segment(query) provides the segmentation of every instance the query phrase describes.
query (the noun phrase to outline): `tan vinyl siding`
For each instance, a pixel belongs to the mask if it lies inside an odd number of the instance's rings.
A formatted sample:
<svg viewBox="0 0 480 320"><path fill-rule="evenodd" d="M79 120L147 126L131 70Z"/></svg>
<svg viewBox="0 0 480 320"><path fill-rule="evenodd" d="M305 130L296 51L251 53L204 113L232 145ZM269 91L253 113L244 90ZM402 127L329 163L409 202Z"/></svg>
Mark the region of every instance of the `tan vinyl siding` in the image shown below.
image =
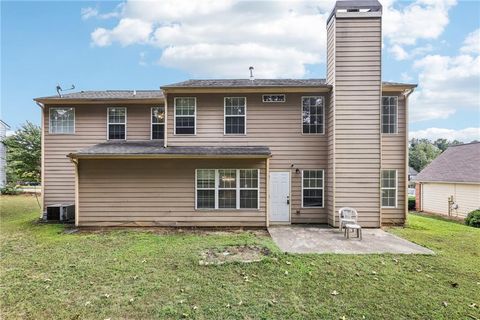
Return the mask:
<svg viewBox="0 0 480 320"><path fill-rule="evenodd" d="M466 184L444 183L422 183L422 190L421 194L422 198L422 211L435 214L444 215L449 215L448 204L448 200L452 195L454 202L458 205L458 209L453 209L450 214L457 217L466 217L469 212L474 210L480 208L480 184Z"/></svg>
<svg viewBox="0 0 480 320"><path fill-rule="evenodd" d="M271 150L270 170L290 171L292 179L291 184L291 217L293 223L305 223L312 222L323 223L327 222L326 208L301 208L301 174L296 174L295 169L323 169L328 177L327 162L328 149L326 135L312 135L302 134L302 120L301 97L316 95L324 96L324 93L313 94L309 93L286 93L286 103L262 103L262 94L283 93L279 90L278 92L266 92L259 94L201 94L189 95L197 98L197 122L196 135L175 135L173 123L174 119L174 98L188 95L180 95L168 94L168 146L220 145L225 146L233 145L248 146L268 146ZM246 135L224 135L224 98L229 96L242 97L247 97L246 126ZM325 104L328 110L328 98Z"/></svg>
<svg viewBox="0 0 480 320"><path fill-rule="evenodd" d="M113 107L118 106L127 107L127 140L150 140L150 108L155 105L144 106L123 104L121 105L67 105L75 108L75 134L49 134L49 106L44 107L44 134L45 138L44 147L44 179L43 183L44 187L44 202L45 206L57 203L74 203L75 197L75 183L74 166L66 156L68 154L89 146L106 141L107 131L107 107Z"/></svg>
<svg viewBox="0 0 480 320"><path fill-rule="evenodd" d="M223 226L265 226L266 222L265 211L265 159L240 160L156 159L145 160L80 160L79 175L80 182L79 199L81 208L79 222L80 226ZM224 210L195 210L195 169L202 168L260 168L260 209Z"/></svg>
<svg viewBox="0 0 480 320"><path fill-rule="evenodd" d="M397 117L398 133L394 134L382 134L382 169L393 169L397 170L397 182L398 186L397 191L397 208L382 208L382 224L404 224L406 216L405 199L407 195L407 186L405 185L406 153L406 136L407 132L406 127L407 120L406 118L405 97L402 95L384 91L383 96L397 96L398 100Z"/></svg>
<svg viewBox="0 0 480 320"><path fill-rule="evenodd" d="M334 166L333 181L328 188L335 188L334 203L329 206L329 221L338 220L336 211L343 206L355 207L359 213L359 224L368 227L380 227L380 186L379 182L381 161L380 126L381 61L381 18L335 18L327 28L327 38L336 38L328 43L334 47L328 49L327 56L335 56L335 62L329 63L328 58L327 77L329 83L334 84L334 112L331 116L334 120L329 123L332 134L331 139L332 157L331 166Z"/></svg>

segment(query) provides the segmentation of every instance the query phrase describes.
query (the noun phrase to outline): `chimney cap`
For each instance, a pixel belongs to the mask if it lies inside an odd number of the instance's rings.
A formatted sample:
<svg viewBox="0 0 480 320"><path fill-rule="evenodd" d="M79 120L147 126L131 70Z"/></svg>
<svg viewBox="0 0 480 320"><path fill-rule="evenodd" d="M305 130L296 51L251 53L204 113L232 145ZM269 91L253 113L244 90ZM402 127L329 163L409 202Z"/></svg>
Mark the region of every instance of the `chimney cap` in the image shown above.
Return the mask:
<svg viewBox="0 0 480 320"><path fill-rule="evenodd" d="M335 5L327 21L327 26L330 21L337 11L341 11L353 13L354 12L382 12L382 7L381 3L377 0L337 0Z"/></svg>

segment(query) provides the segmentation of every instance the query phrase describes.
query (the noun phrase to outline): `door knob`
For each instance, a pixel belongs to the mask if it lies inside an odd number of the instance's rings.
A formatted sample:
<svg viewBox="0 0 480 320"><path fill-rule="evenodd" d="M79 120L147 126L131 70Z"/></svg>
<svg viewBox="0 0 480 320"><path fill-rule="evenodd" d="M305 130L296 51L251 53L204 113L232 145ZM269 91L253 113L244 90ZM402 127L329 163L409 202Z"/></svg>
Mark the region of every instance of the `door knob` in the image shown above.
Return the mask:
<svg viewBox="0 0 480 320"><path fill-rule="evenodd" d="M287 204L290 204L290 200L288 195L287 198Z"/></svg>

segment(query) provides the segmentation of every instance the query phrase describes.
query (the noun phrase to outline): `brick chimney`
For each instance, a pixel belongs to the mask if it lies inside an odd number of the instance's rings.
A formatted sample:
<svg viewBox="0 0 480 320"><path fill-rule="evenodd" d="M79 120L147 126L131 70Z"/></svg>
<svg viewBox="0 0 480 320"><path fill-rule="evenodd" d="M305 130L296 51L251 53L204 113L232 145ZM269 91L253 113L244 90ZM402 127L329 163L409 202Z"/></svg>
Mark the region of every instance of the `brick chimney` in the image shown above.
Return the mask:
<svg viewBox="0 0 480 320"><path fill-rule="evenodd" d="M381 223L380 204L381 138L380 134L381 114L381 82L382 6L377 0L359 0L357 1L337 1L327 22L327 83L333 86L328 113L329 164L328 169L328 197L327 202L330 224L338 227L338 209L346 206L356 208L359 214L359 224L368 227L379 227Z"/></svg>

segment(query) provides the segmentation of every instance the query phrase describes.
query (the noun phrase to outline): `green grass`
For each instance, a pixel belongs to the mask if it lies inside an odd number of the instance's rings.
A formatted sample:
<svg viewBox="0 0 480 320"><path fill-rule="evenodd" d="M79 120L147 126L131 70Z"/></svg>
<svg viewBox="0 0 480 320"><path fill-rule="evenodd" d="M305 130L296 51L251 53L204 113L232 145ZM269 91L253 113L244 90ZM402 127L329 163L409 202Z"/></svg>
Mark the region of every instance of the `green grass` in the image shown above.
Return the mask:
<svg viewBox="0 0 480 320"><path fill-rule="evenodd" d="M115 231L91 233L65 234L61 225L37 224L38 208L34 196L6 196L1 198L1 281L0 296L2 319L125 319L178 318L215 319L305 319L363 319L480 319L480 309L469 306L473 303L480 306L480 230L450 222L410 214L407 227L391 229L393 233L430 248L437 252L435 256L380 255L288 255L280 253L269 238L250 232L223 234L195 234L186 232L163 235L136 231ZM203 266L199 264L199 252L208 248L243 244L255 244L268 247L274 253L260 262L247 264L237 263ZM340 294L331 295L334 290Z"/></svg>

